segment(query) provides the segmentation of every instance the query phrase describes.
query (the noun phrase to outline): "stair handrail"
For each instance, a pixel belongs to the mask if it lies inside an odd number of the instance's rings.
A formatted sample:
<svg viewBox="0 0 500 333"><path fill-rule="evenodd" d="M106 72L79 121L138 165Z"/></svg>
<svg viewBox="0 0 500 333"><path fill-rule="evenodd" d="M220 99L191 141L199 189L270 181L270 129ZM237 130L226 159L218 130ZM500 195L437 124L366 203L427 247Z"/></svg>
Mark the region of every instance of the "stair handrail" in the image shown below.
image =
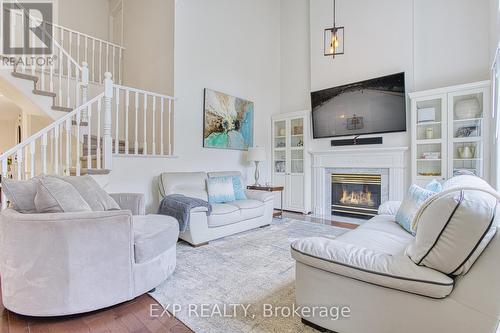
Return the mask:
<svg viewBox="0 0 500 333"><path fill-rule="evenodd" d="M175 101L178 98L171 96L167 95L158 93L129 86L116 84L113 84L113 86L116 90L116 88L121 89L132 91L132 92L145 93L149 96L153 96L166 99Z"/></svg>
<svg viewBox="0 0 500 333"><path fill-rule="evenodd" d="M127 48L123 46L113 42L108 41L104 39L87 34L61 25L53 22L48 22L46 21L47 24L51 25L60 29L62 29L80 36L93 40L95 40L101 43L108 44L111 46L124 50Z"/></svg>

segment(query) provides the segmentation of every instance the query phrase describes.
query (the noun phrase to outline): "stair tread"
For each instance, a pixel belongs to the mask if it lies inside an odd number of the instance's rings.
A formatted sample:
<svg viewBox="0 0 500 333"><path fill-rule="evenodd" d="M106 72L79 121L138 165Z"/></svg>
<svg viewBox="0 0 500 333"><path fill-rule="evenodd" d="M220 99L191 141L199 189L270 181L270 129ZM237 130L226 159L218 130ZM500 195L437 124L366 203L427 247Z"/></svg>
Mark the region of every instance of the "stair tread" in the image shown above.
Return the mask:
<svg viewBox="0 0 500 333"><path fill-rule="evenodd" d="M33 92L34 94L50 97L55 97L57 96L56 93L51 92L49 91L34 89Z"/></svg>
<svg viewBox="0 0 500 333"><path fill-rule="evenodd" d="M80 122L80 126L88 126L88 122ZM71 124L76 126L77 124L78 123L74 120L71 122L73 123Z"/></svg>
<svg viewBox="0 0 500 333"><path fill-rule="evenodd" d="M73 111L73 108L64 107L62 106L53 105L51 108L52 108L52 110L58 111L69 112Z"/></svg>
<svg viewBox="0 0 500 333"><path fill-rule="evenodd" d="M95 135L91 135L90 140L91 138L91 142L97 142L97 136ZM119 140L119 143L125 145L125 141L123 140ZM84 137L86 143L88 141L87 137L89 136L85 134ZM102 142L103 142L103 138L101 135L100 140ZM113 139L113 143L115 143L115 141L117 140Z"/></svg>
<svg viewBox="0 0 500 333"><path fill-rule="evenodd" d="M105 175L110 173L112 171L108 169L97 169L93 168L89 169L85 168L81 168L80 171L80 175ZM74 167L70 169L70 175L74 176L75 174L76 176L76 168Z"/></svg>
<svg viewBox="0 0 500 333"><path fill-rule="evenodd" d="M83 149L83 155L80 157L86 159L87 155L88 157L87 149L85 146ZM128 151L128 155L134 155L135 153L135 149L131 148L133 149L129 149ZM97 152L96 149L91 149L91 156L97 156ZM121 154L126 154L127 152L125 149L119 149L118 153ZM144 151L142 148L137 150L139 155L143 155ZM101 160L103 160L103 155L101 152ZM113 154L115 154L115 150L113 148ZM101 151L102 153L102 148Z"/></svg>
<svg viewBox="0 0 500 333"><path fill-rule="evenodd" d="M34 76L27 74L21 73L14 71L13 73L12 71L12 76L16 77L17 78L34 81L35 83L40 79L36 76Z"/></svg>

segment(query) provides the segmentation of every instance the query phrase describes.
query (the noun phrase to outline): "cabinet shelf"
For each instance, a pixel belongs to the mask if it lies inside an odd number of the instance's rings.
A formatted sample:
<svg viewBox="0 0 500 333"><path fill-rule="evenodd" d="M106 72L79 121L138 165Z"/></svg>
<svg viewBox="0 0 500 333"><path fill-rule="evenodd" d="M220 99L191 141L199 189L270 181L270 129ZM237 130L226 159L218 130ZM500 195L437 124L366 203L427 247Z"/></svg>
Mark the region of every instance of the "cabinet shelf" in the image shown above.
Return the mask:
<svg viewBox="0 0 500 333"><path fill-rule="evenodd" d="M421 122L417 123L417 126L426 126L437 125L441 125L442 122L440 121L430 121L428 122Z"/></svg>
<svg viewBox="0 0 500 333"><path fill-rule="evenodd" d="M417 159L418 162L424 161L428 162L427 161L431 162L432 161L436 162L434 161L440 161L443 159Z"/></svg>
<svg viewBox="0 0 500 333"><path fill-rule="evenodd" d="M460 143L475 142L479 142L483 140L483 138L481 137L465 137L461 138L454 138L451 140L455 143Z"/></svg>
<svg viewBox="0 0 500 333"><path fill-rule="evenodd" d="M454 122L458 123L461 122L468 122L481 121L485 118L480 117L482 118L477 118L461 119L454 119Z"/></svg>
<svg viewBox="0 0 500 333"><path fill-rule="evenodd" d="M418 145L431 144L441 144L443 141L443 139L425 139L421 140L416 140L416 142Z"/></svg>
<svg viewBox="0 0 500 333"><path fill-rule="evenodd" d="M428 181L436 178L440 178L443 176L441 175L425 176L419 175L415 178L418 180L423 180Z"/></svg>

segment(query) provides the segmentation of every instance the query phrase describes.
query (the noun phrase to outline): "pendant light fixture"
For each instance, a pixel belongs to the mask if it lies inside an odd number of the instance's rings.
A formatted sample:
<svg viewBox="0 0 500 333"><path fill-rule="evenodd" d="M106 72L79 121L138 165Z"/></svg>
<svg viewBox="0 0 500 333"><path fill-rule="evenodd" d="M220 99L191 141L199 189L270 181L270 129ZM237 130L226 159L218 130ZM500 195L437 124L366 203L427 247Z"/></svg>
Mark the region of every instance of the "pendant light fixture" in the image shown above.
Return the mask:
<svg viewBox="0 0 500 333"><path fill-rule="evenodd" d="M344 27L336 27L336 0L333 0L333 27L325 29L324 34L324 56L330 56L334 59L336 55L344 54Z"/></svg>

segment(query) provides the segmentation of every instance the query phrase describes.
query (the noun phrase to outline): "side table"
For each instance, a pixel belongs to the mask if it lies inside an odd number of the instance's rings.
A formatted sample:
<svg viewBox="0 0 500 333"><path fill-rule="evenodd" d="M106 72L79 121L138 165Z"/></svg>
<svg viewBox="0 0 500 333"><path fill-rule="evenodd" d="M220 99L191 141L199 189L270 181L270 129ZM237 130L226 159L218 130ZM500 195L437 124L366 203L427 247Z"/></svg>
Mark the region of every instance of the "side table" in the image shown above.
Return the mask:
<svg viewBox="0 0 500 333"><path fill-rule="evenodd" d="M247 186L247 189L252 190L262 191L271 192L280 192L281 200L281 207L279 211L275 209L273 213L273 217L279 217L281 220L283 217L283 193L284 187L282 186Z"/></svg>

